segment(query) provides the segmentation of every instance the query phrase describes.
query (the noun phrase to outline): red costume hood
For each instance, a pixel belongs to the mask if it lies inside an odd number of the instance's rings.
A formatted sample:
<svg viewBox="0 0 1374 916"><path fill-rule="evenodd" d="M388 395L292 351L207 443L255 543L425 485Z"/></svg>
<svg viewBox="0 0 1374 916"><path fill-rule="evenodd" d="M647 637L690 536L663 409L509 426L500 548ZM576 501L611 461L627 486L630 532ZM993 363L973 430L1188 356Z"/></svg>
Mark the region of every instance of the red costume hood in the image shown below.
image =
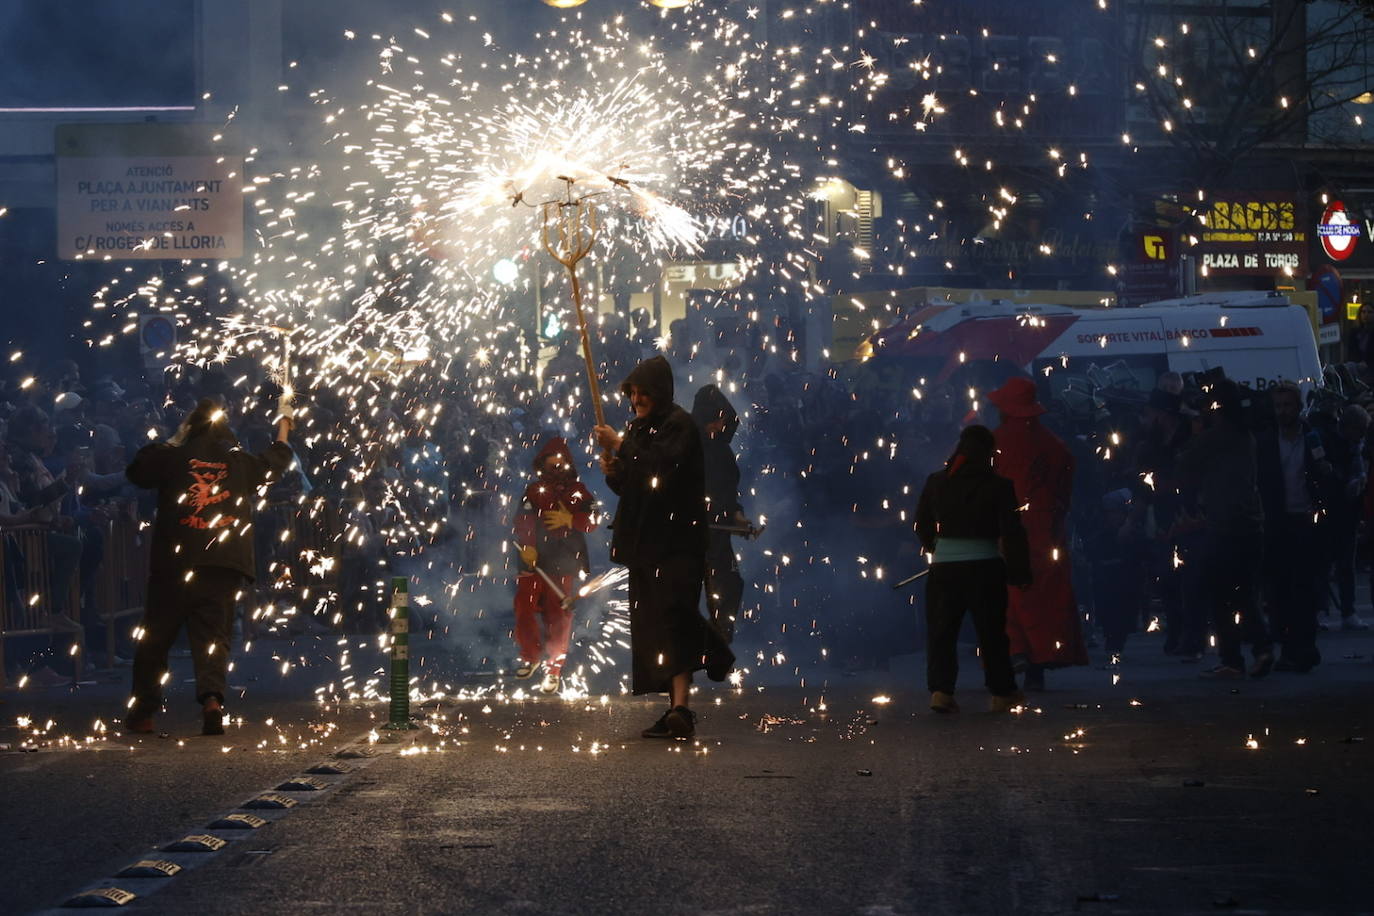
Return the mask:
<svg viewBox="0 0 1374 916"><path fill-rule="evenodd" d="M553 436L547 439L534 458L533 467L536 472L541 471L545 460L554 455L561 455L564 459L565 465L570 479L576 480L578 476L571 452L564 438L559 436Z"/></svg>

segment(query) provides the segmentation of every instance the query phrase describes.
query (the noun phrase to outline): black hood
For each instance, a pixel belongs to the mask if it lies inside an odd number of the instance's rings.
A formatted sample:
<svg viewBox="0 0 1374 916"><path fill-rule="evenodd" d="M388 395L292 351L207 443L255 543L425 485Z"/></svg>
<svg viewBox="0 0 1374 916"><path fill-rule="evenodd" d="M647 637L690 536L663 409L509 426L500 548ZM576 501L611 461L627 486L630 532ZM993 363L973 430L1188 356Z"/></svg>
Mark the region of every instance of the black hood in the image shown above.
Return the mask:
<svg viewBox="0 0 1374 916"><path fill-rule="evenodd" d="M631 386L637 386L653 399L656 414L666 410L673 404L674 386L672 370L666 359L661 354L640 362L621 385L621 392L628 398Z"/></svg>
<svg viewBox="0 0 1374 916"><path fill-rule="evenodd" d="M722 438L726 444L731 442L740 424L738 414L720 389L715 384L708 384L696 392L691 413L694 420L703 433L706 425L722 418L726 422Z"/></svg>

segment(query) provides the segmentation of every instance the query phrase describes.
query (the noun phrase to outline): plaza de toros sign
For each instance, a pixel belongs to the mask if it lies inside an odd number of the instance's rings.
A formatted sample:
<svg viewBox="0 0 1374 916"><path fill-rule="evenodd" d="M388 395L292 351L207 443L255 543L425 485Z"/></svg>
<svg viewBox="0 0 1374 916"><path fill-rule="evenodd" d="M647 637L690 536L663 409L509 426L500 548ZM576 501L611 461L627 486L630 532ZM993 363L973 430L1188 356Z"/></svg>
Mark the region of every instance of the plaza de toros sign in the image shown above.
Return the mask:
<svg viewBox="0 0 1374 916"><path fill-rule="evenodd" d="M1214 198L1204 216L1204 226L1198 248L1199 260L1207 275L1215 277L1250 275L1301 277L1307 272L1308 235L1301 211L1301 204L1295 195L1278 192L1254 192L1247 194L1221 195Z"/></svg>

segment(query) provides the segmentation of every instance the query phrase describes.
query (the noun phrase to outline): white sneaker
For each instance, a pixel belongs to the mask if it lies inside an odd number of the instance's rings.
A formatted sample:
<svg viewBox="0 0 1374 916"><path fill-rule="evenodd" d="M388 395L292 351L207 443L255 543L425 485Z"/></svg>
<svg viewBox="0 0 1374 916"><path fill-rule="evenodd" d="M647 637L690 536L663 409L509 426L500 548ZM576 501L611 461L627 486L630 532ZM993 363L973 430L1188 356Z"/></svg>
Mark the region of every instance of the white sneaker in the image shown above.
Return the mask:
<svg viewBox="0 0 1374 916"><path fill-rule="evenodd" d="M533 675L536 665L532 663L521 661L514 671L514 676L518 679L527 679Z"/></svg>
<svg viewBox="0 0 1374 916"><path fill-rule="evenodd" d="M1341 629L1347 631L1362 631L1370 629L1370 625L1364 621L1357 615L1352 614L1349 616L1342 618Z"/></svg>
<svg viewBox="0 0 1374 916"><path fill-rule="evenodd" d="M561 677L557 674L551 673L547 673L543 679L539 689L543 694L550 695L558 693L561 685Z"/></svg>

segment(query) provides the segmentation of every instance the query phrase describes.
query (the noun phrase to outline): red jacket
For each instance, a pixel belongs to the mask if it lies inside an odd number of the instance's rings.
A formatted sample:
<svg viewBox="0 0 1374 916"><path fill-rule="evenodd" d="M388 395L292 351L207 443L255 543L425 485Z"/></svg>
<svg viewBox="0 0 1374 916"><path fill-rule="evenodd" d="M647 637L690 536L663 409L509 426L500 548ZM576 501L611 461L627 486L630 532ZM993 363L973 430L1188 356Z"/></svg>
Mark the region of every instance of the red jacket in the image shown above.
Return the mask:
<svg viewBox="0 0 1374 916"><path fill-rule="evenodd" d="M516 542L523 546L534 545L538 553L538 566L551 576L570 575L590 569L585 534L597 527L594 519L595 499L579 480L565 440L560 437L551 437L543 446L533 462L537 478L527 486L514 525ZM572 513L572 526L551 531L544 524L543 513L563 506ZM544 473L545 460L555 454L563 455L565 471L560 474Z"/></svg>

